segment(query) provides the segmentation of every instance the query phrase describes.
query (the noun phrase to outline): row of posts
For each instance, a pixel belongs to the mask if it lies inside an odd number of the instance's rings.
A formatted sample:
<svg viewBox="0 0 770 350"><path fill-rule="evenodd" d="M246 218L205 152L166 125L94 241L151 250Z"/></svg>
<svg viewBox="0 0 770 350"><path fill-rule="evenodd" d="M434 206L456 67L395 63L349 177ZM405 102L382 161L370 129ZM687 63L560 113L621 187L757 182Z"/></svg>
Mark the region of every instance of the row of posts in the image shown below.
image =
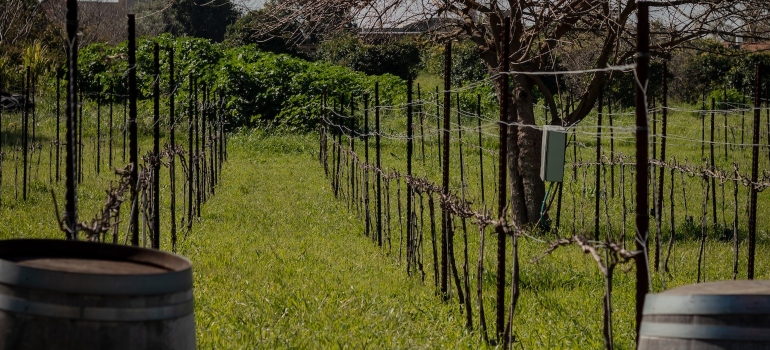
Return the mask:
<svg viewBox="0 0 770 350"><path fill-rule="evenodd" d="M328 157L328 133L337 137L337 144L342 146L342 135L346 133L344 129L349 129L349 138L348 142L351 152L355 152L356 127L354 118L350 118L347 124L328 122L327 107L327 95L324 91L323 98L325 124L322 125L320 159L327 174L332 173L332 186L335 196L340 195L341 150L332 150L337 152L332 155L332 171L329 170ZM445 50L445 75L443 101L443 127L439 124L439 164L442 169L442 179L441 192L443 196L450 196L450 172L451 84L451 43L447 43ZM440 266L435 271L438 292L446 301L449 297L449 275L454 267L454 236L452 224L452 215L448 208L442 207L441 234L441 253ZM369 231L371 220L368 211L364 216L366 232L379 246L383 245L382 199L381 148L379 86L376 82L374 93L376 168L378 173L376 181L376 198L375 231L372 235ZM504 338L505 306L505 284L506 236L510 234L502 225L498 225L498 259L497 272L498 276L497 293L496 323L499 338ZM500 139L498 193L498 215L505 218L506 202L507 153L506 149L508 129L508 104L504 102L501 106ZM406 204L407 272L417 269L415 256L418 248L417 235L413 229L416 225L414 216L413 187L407 183ZM407 81L407 136L406 175L407 179L412 178L414 145L413 95L412 80ZM365 111L363 136L365 164L369 165L368 138L369 140L368 96L363 97ZM458 296L463 301L470 326L470 297L464 294L458 280ZM479 124L479 152L480 163L483 169L481 124ZM467 256L463 267L466 278L464 288L469 295ZM356 176L351 175L349 187L353 193L356 189ZM353 95L350 99L350 109L351 117L355 112L355 105ZM368 173L364 175L364 188L369 188ZM368 209L368 189L363 197L365 205ZM434 248L434 266L438 267L439 263ZM503 83L507 85L507 75L502 75ZM355 174L355 164L351 164L351 174ZM478 97L478 113L480 114L480 97ZM507 101L508 95L506 91L503 100ZM424 163L424 137L422 151ZM482 170L482 196L484 195ZM461 176L464 182L464 174L461 170ZM356 194L352 193L351 197L356 198ZM511 26L509 20L505 24ZM340 106L344 104L340 98ZM422 118L420 122L422 133Z"/></svg>
<svg viewBox="0 0 770 350"><path fill-rule="evenodd" d="M495 225L498 238L498 253L495 321L498 337L506 348L511 340L510 327L505 327L505 288L506 236L511 234L513 241L513 296L515 302L518 295L517 291L518 279L517 235L510 232L505 222L508 199L506 187L507 179L507 156L508 134L517 135L517 127L509 121L509 90L503 87L501 96L499 130L498 201L498 219L504 221ZM641 84L636 91L637 150L636 159L637 204L636 213L637 250L645 250L649 228L648 199L648 129L646 92L641 88L647 84ZM447 42L445 50L445 73L443 127L439 145L442 156L442 195L449 196L450 102L451 42ZM637 76L640 81L645 82L649 79L649 5L643 2L639 7L639 27L637 39ZM442 238L441 255L440 292L443 298L448 298L448 272L450 262L446 258L454 256L452 249L453 238L450 212L442 206ZM646 257L642 254L637 262L636 275L637 279L636 310L637 328L640 323L644 300L649 286ZM407 135L407 177L411 177L413 143L411 92L411 79L408 84ZM501 71L506 72L510 71L509 54L510 18L505 21L504 53ZM381 206L381 189L378 175L377 196L377 243L382 245ZM377 169L381 170L380 157L380 147L379 102L375 104L377 148ZM409 231L411 227L411 194L407 193L407 242L412 241ZM337 170L333 185L335 196L339 191L339 182L340 150L335 161ZM354 125L351 117L350 150L354 152ZM501 86L509 87L508 74L500 74ZM365 143L368 143L368 118L365 122ZM326 150L326 135L322 134L322 150ZM339 129L337 142L340 146L343 130ZM378 87L375 87L375 100L378 100ZM331 123L323 127L326 131L332 127ZM365 156L368 165L368 148ZM351 181L355 182L355 176L351 176ZM351 115L354 113L351 101ZM324 161L324 165L328 172L328 166ZM351 184L351 189L355 189L355 184ZM320 156L325 160L326 154ZM411 253L408 247L408 258Z"/></svg>
<svg viewBox="0 0 770 350"><path fill-rule="evenodd" d="M186 193L187 197L187 230L191 229L194 217L200 217L202 204L212 195L221 176L222 164L227 159L226 145L227 141L224 129L224 112L221 108L225 97L221 88L217 97L205 85L201 91L190 74L189 96L188 165ZM68 39L66 124L65 145L65 184L66 188L64 221L68 239L77 239L77 185L82 179L82 97L78 91L77 50L78 11L77 0L67 0L67 27ZM137 88L135 15L128 14L128 81L127 118L126 123L128 136L131 206L129 225L132 245L139 246L139 166L137 118ZM160 246L160 169L162 155L160 145L160 49L157 43L153 47L154 68L153 97L153 148L150 161L152 175L151 186L151 208L150 227L153 232L151 246L158 250ZM175 156L182 153L177 150L175 133L178 122L176 118L175 99L177 88L174 66L174 49L169 47L170 88L169 105L169 143L168 147L171 199L171 232L172 250L176 248L177 237L176 198L176 171ZM112 163L112 127L110 127L110 166ZM97 173L101 162L99 145L97 146ZM81 100L81 112L78 120L78 95ZM97 137L101 138L100 119L97 128ZM219 106L215 113L211 113L211 105ZM200 94L202 98L202 108L197 108ZM57 147L57 181L58 177L58 151ZM112 113L110 113L110 126L112 126ZM57 119L57 145L59 132ZM125 154L125 136L124 132L124 158ZM99 120L101 113L97 112Z"/></svg>

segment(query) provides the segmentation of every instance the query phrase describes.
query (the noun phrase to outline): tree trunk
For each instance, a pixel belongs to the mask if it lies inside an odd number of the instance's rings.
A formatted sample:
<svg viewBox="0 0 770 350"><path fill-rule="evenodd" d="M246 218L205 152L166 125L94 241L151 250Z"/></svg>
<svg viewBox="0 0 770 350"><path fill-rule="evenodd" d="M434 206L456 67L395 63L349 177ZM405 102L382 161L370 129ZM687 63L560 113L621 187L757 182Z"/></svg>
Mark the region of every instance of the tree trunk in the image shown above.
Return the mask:
<svg viewBox="0 0 770 350"><path fill-rule="evenodd" d="M545 188L544 183L540 178L540 172L542 132L538 129L513 125L509 129L508 160L511 202L511 210L516 227L523 227L537 223L540 218L540 207L544 198ZM518 125L536 125L535 122L531 86L525 76L513 76L512 112L512 120ZM502 86L496 82L497 95L502 96Z"/></svg>
<svg viewBox="0 0 770 350"><path fill-rule="evenodd" d="M518 170L523 182L523 194L526 205L528 224L537 223L540 219L540 211L545 192L545 186L540 177L540 172L542 137L542 131L536 128L520 127L516 138L520 152L518 160ZM535 121L532 88L523 75L514 79L515 87L513 97L515 102L514 109L517 114L517 121L524 125L536 125Z"/></svg>

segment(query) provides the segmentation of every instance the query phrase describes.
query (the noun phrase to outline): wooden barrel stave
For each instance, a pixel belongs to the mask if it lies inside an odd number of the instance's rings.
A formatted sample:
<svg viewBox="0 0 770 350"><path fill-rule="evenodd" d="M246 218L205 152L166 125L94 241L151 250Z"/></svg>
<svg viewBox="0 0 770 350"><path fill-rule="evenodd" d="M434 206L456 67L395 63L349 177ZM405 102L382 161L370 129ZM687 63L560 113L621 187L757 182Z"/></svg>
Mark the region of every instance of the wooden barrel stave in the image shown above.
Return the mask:
<svg viewBox="0 0 770 350"><path fill-rule="evenodd" d="M67 319L43 318L36 316L0 312L0 330L5 330L0 336L4 341L0 343L0 350L13 349L25 350L40 349L111 349L120 350L143 349L195 349L195 323L193 314L176 319L157 321L133 322L126 322L82 321Z"/></svg>
<svg viewBox="0 0 770 350"><path fill-rule="evenodd" d="M770 350L770 281L722 281L684 286L657 294L648 294L645 305L640 332L639 349L649 350L657 349L707 350L716 349L724 350L741 349Z"/></svg>
<svg viewBox="0 0 770 350"><path fill-rule="evenodd" d="M191 265L186 259L162 252L130 247L80 242L33 240L0 241L0 350L9 349L195 349L195 328Z"/></svg>

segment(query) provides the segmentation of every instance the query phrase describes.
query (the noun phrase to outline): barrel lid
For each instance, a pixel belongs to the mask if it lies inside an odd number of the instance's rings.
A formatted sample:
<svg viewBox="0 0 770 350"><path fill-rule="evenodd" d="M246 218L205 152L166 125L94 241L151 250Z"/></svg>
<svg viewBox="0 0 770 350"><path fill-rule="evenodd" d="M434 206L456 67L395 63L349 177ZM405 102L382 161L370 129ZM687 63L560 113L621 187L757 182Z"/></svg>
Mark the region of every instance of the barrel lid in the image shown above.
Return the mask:
<svg viewBox="0 0 770 350"><path fill-rule="evenodd" d="M643 315L715 315L738 314L770 314L770 281L762 280L741 280L739 281L723 281L688 285L676 288L657 294L647 294L643 311Z"/></svg>
<svg viewBox="0 0 770 350"><path fill-rule="evenodd" d="M163 266L151 265L134 261L118 261L102 259L97 259L66 257L20 257L8 259L22 266L48 270L92 274L136 275L145 274L165 273L165 272L173 271Z"/></svg>
<svg viewBox="0 0 770 350"><path fill-rule="evenodd" d="M190 290L192 286L191 262L183 257L161 251L128 246L88 242L55 240L20 239L0 241L0 283L29 288L56 291L86 294L139 295L165 294Z"/></svg>
<svg viewBox="0 0 770 350"><path fill-rule="evenodd" d="M729 281L722 281L694 284L682 286L662 292L662 294L677 295L770 295L770 280L731 280Z"/></svg>

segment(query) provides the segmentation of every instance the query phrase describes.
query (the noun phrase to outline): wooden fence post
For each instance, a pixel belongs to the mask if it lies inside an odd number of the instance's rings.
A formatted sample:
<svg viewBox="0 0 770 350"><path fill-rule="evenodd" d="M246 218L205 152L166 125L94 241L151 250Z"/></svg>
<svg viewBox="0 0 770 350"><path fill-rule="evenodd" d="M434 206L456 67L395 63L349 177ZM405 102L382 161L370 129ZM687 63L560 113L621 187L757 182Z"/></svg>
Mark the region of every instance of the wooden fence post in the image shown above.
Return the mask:
<svg viewBox="0 0 770 350"><path fill-rule="evenodd" d="M60 136L61 114L60 106L61 94L61 79L58 73L56 76L56 134L55 171L55 181L58 183L60 180L60 158L61 140ZM2 134L2 111L0 111L0 134ZM2 137L0 137L0 151L2 148Z"/></svg>
<svg viewBox="0 0 770 350"><path fill-rule="evenodd" d="M442 166L442 159L443 155L442 150L442 137L443 133L441 130L441 116L439 100L439 88L437 85L435 91L436 114L437 130L436 128L437 137L437 141L438 151L437 155L438 163L438 167L441 168Z"/></svg>
<svg viewBox="0 0 770 350"><path fill-rule="evenodd" d="M97 105L97 123L96 146L96 173L100 175L101 165L101 112L102 100L101 85L97 83L97 91L96 95Z"/></svg>
<svg viewBox="0 0 770 350"><path fill-rule="evenodd" d="M451 98L450 94L451 84L451 41L447 41L445 48L444 94L444 105L443 130L439 129L443 135L442 174L442 192L445 196L449 194L449 166L450 116L450 108ZM442 206L442 234L441 257L441 295L444 300L448 300L448 270L449 266L448 257L448 248L451 226L451 221L448 209Z"/></svg>
<svg viewBox="0 0 770 350"><path fill-rule="evenodd" d="M379 82L375 82L375 132L376 136L375 140L376 144L376 160L377 182L377 244L381 247L383 243L382 224L382 183L381 185L382 177L381 152L381 136L380 113L379 86Z"/></svg>
<svg viewBox="0 0 770 350"><path fill-rule="evenodd" d="M424 123L423 102L421 92L421 87L419 83L417 85L418 113L418 117L420 121L420 129L421 149L421 153L423 168L424 168L426 164L425 153L425 138Z"/></svg>
<svg viewBox="0 0 770 350"><path fill-rule="evenodd" d="M153 200L152 215L152 247L155 249L160 249L160 163L160 98L160 74L159 51L159 46L157 42L153 45L154 61L154 81L153 88L154 102L153 129L153 154L155 158L152 165L153 178L152 189Z"/></svg>
<svg viewBox="0 0 770 350"><path fill-rule="evenodd" d="M108 165L111 170L113 167L113 147L114 125L114 98L115 94L113 85L110 86L109 113L109 154Z"/></svg>
<svg viewBox="0 0 770 350"><path fill-rule="evenodd" d="M508 89L509 81L509 77L507 73L510 69L509 49L510 43L510 17L505 18L504 48L503 65L502 69L505 73L500 76L502 89L502 94L500 107L499 140L498 189L498 218L503 221L496 226L497 238L497 272L496 295L496 325L497 339L502 341L507 345L507 340L503 339L504 335L505 317L505 297L506 231L505 224L507 197L507 160L508 140L507 136L509 127L509 93Z"/></svg>
<svg viewBox="0 0 770 350"><path fill-rule="evenodd" d="M661 250L662 220L663 209L664 179L665 171L661 168L658 175L658 192L655 212L656 214L656 240L654 268L657 273L659 270ZM662 132L661 143L660 160L666 163L667 124L668 110L668 92L667 69L667 62L663 61L662 86ZM673 236L673 231L671 233Z"/></svg>
<svg viewBox="0 0 770 350"><path fill-rule="evenodd" d="M77 126L77 114L78 88L77 84L78 76L78 45L77 41L78 25L78 7L77 0L67 0L67 20L66 24L67 34L67 74L68 78L67 85L67 101L65 109L66 117L65 140L66 144L65 165L65 181L66 185L64 223L67 230L66 235L68 240L77 240L77 179L76 168L77 150L75 145Z"/></svg>
<svg viewBox="0 0 770 350"><path fill-rule="evenodd" d="M761 106L761 91L762 81L761 77L762 71L762 66L756 63L755 72L754 117L752 141L752 155L751 184L749 188L750 199L749 210L748 237L748 249L747 278L751 281L754 277L755 255L757 224L757 190L754 185L758 180L758 165L759 155Z"/></svg>
<svg viewBox="0 0 770 350"><path fill-rule="evenodd" d="M176 168L175 164L176 152L175 128L176 124L175 105L176 86L175 75L175 69L174 58L175 54L173 46L170 46L168 50L169 60L169 133L170 155L169 165L170 183L170 193L171 191L170 206L171 240L172 252L176 252L177 235L176 216Z"/></svg>
<svg viewBox="0 0 770 350"><path fill-rule="evenodd" d="M28 178L28 164L29 142L28 138L29 132L29 97L31 78L31 70L29 66L26 66L26 83L23 88L24 98L24 103L22 117L22 141L23 163L23 187L22 191L23 195L22 197L25 202L27 200Z"/></svg>
<svg viewBox="0 0 770 350"><path fill-rule="evenodd" d="M406 194L406 208L407 242L406 246L407 252L407 274L411 276L411 270L415 255L413 244L414 237L412 209L412 187L410 183L412 172L413 138L414 135L413 128L412 86L413 82L411 75L407 80L407 138L406 153L407 163L406 185L407 189Z"/></svg>
<svg viewBox="0 0 770 350"><path fill-rule="evenodd" d="M132 166L131 171L130 183L131 189L131 214L130 218L131 232L131 241L133 246L139 246L139 215L138 160L137 117L137 86L136 57L135 14L128 14L128 30L129 38L128 42L129 96L129 117L128 121L129 137L129 160Z"/></svg>
<svg viewBox="0 0 770 350"><path fill-rule="evenodd" d="M366 237L372 238L370 229L371 223L370 208L369 185L369 175L370 171L369 166L369 94L364 94L364 146L365 157L364 176L364 199L365 221L365 233Z"/></svg>
<svg viewBox="0 0 770 350"><path fill-rule="evenodd" d="M599 241L600 239L600 205L601 189L600 191L601 183L601 141L603 109L603 91L601 91L598 99L597 110L597 117L598 119L597 124L596 147L595 189L595 199L594 240Z"/></svg>
<svg viewBox="0 0 770 350"><path fill-rule="evenodd" d="M190 231L192 227L194 206L193 198L194 192L194 168L195 158L193 146L194 144L194 112L195 110L193 97L194 93L194 82L191 72L188 75L188 88L189 86L188 98L188 153L187 190L187 230Z"/></svg>
<svg viewBox="0 0 770 350"><path fill-rule="evenodd" d="M636 86L636 137L637 141L636 170L636 249L642 251L646 251L649 232L649 203L647 179L649 171L649 160L647 108L646 93L642 87L646 87L649 79L649 2L638 2L637 7L637 16L638 20L637 41L636 74L639 81ZM640 254L636 260L636 321L637 345L639 338L639 331L641 324L645 297L649 289L649 268L646 254Z"/></svg>
<svg viewBox="0 0 770 350"><path fill-rule="evenodd" d="M715 159L715 113L716 105L715 98L711 98L711 102L710 125L710 161L709 163L712 170L716 170ZM716 228L717 222L717 209L716 186L716 179L713 177L711 177L711 183L712 211L712 216L714 228Z"/></svg>

